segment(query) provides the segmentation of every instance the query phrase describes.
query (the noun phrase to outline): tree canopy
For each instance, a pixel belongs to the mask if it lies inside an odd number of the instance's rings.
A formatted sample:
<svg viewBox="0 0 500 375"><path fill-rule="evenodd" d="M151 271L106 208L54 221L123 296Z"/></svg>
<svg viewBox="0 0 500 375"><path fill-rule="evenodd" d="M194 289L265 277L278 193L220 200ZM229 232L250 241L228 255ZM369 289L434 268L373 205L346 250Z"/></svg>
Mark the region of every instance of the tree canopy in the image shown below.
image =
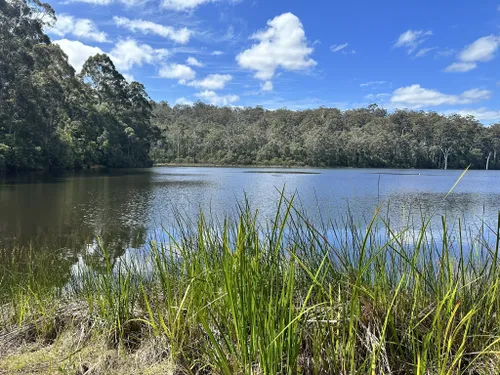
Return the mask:
<svg viewBox="0 0 500 375"><path fill-rule="evenodd" d="M486 127L470 116L451 115L447 116L431 112L404 110L397 110L390 113L374 104L364 108L343 111L333 108L320 108L311 110L295 111L285 109L267 110L260 108L221 108L199 102L192 106L178 105L171 107L165 102L154 105L154 122L162 130L163 140L153 147L152 154L156 162L175 163L202 163L224 165L270 165L332 167L440 168L464 168L468 166L479 169L500 168L500 162L497 158L497 153L500 149L500 123Z"/></svg>
<svg viewBox="0 0 500 375"><path fill-rule="evenodd" d="M0 169L76 168L96 165L114 167L139 167L152 165L149 155L151 141L157 133L151 124L152 102L142 85L136 82L128 83L116 69L113 63L107 55L97 55L89 58L80 74L76 74L67 57L60 47L51 43L49 37L43 32L44 26L49 25L55 21L55 13L49 5L36 0L0 0L0 49L2 56L0 60Z"/></svg>

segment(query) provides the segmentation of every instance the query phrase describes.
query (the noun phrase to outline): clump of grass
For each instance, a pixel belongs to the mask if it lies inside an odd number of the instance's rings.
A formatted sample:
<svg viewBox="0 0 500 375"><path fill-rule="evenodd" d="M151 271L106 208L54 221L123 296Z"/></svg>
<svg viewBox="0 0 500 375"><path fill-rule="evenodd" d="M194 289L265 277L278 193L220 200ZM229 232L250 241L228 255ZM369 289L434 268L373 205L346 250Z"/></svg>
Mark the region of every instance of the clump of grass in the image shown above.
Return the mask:
<svg viewBox="0 0 500 375"><path fill-rule="evenodd" d="M1 301L4 307L0 325L0 342L24 325L42 321L41 332L60 332L49 326L61 312L53 307L79 303L86 312L87 326L126 356L140 349L145 342L155 341L158 363L174 364L173 373L204 374L487 374L500 372L500 272L498 265L500 226L492 230L497 241L476 240L465 243L461 221L451 231L449 222L443 217L438 235L429 230L430 218L397 231L375 213L373 221L359 227L348 217L342 225L323 225L318 229L282 194L274 219L264 223L247 205L242 206L236 220L215 224L201 215L196 227L178 227L164 242L150 241L144 260L113 260L102 244L97 246L100 255L93 268L82 268L63 284L35 283L33 268L28 267L23 278L3 272Z"/></svg>

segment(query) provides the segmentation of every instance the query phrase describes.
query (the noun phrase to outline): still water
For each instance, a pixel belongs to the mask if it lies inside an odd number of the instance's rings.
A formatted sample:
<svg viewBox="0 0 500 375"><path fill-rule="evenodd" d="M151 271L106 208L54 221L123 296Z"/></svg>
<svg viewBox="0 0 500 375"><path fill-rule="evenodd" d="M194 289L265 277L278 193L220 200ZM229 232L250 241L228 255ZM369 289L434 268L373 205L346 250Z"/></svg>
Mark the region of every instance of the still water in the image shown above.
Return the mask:
<svg viewBox="0 0 500 375"><path fill-rule="evenodd" d="M261 219L272 217L276 208L280 190L284 188L288 196L295 193L297 205L306 211L311 220L318 224L340 221L348 210L357 223L365 223L370 220L378 206L383 206L383 215L391 221L391 226L400 227L408 223L408 218L431 214L446 215L449 220L460 218L470 225L479 226L483 223L492 227L496 225L500 203L500 171L468 171L450 195L445 197L463 171L359 169L289 169L157 167L152 169L66 172L61 174L44 174L36 173L2 176L0 180L0 246L6 249L13 243L22 244L50 242L54 248L65 249L75 256L94 242L97 234L117 255L129 249L140 248L161 226L168 227L180 216L187 222L194 222L201 211L212 218L221 219L236 212L238 204L247 199L252 209L259 209Z"/></svg>

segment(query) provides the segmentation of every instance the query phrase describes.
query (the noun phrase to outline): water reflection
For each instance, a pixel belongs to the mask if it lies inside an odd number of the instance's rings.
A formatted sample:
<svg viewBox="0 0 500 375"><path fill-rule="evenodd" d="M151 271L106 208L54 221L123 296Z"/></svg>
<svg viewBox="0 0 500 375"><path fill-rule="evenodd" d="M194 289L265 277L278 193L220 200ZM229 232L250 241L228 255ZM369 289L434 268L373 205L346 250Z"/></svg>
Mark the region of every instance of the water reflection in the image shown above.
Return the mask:
<svg viewBox="0 0 500 375"><path fill-rule="evenodd" d="M163 241L161 226L171 230L179 219L187 224L194 224L201 211L216 222L222 222L227 215L235 215L238 209L237 204L247 200L252 208L258 210L263 223L274 217L280 192L284 187L288 198L295 194L298 209L305 211L311 222L319 227L341 227L348 212L351 221L361 228L365 227L380 206L380 216L396 230L420 225L422 218L436 214L429 228L437 233L442 229L439 215L445 215L452 223L459 218L469 227L484 231L495 227L500 206L500 172L469 171L460 182L453 193L445 198L446 194L460 175L462 171L435 171L280 169L260 170L240 168L163 168L128 170L68 172L55 174L35 173L0 176L0 249L0 261L2 265L10 264L13 257L29 257L25 250L14 252L10 250L14 245L26 248L31 243L37 243L36 249L45 248L48 254L42 267L53 267L63 282L68 278L71 266L79 262L87 263L97 270L102 265L102 255L95 251L98 238L114 259L125 258L138 249L143 248L152 235Z"/></svg>

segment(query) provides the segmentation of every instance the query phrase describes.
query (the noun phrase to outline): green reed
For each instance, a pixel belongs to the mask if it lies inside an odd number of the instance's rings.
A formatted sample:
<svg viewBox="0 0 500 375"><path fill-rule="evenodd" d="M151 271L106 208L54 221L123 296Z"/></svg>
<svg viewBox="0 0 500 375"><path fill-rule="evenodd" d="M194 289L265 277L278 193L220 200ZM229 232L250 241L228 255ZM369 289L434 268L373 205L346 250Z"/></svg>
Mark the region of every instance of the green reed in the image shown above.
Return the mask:
<svg viewBox="0 0 500 375"><path fill-rule="evenodd" d="M14 257L0 275L2 311L0 326L4 331L36 321L38 330L46 335L54 331L60 309L69 303L85 306L94 327L114 345L135 350L147 336L158 338L158 350L174 364L179 373L232 374L486 374L500 372L500 273L498 266L500 226L488 229L497 241L487 241L483 233L473 238L465 237L463 222L450 223L443 217L437 234L431 230L431 217L395 230L376 210L372 221L361 227L348 217L341 223L313 226L304 214L282 195L273 219L264 222L248 205L241 206L238 217L217 224L201 214L196 227L187 227L182 223L168 236L168 241L151 240L142 260L113 259L101 243L97 244L92 267L82 267L63 282L51 284L50 264L45 264L46 275L33 250L29 259Z"/></svg>

